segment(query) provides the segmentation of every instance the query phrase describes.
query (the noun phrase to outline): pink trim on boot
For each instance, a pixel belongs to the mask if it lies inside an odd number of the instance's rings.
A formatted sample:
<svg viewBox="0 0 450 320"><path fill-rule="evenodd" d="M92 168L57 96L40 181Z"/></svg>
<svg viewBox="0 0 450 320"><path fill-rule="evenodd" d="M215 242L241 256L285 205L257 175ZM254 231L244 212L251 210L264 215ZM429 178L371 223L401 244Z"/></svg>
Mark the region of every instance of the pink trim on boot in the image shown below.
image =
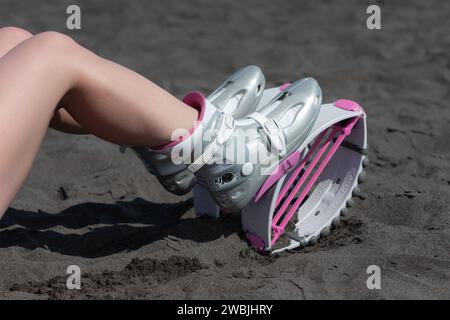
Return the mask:
<svg viewBox="0 0 450 320"><path fill-rule="evenodd" d="M362 109L362 107L356 102L351 100L345 99L340 99L335 102L334 103L335 106L342 109L349 111L358 111Z"/></svg>
<svg viewBox="0 0 450 320"><path fill-rule="evenodd" d="M288 86L289 88L290 83L286 82L288 83L285 83L279 87L279 91L284 91Z"/></svg>

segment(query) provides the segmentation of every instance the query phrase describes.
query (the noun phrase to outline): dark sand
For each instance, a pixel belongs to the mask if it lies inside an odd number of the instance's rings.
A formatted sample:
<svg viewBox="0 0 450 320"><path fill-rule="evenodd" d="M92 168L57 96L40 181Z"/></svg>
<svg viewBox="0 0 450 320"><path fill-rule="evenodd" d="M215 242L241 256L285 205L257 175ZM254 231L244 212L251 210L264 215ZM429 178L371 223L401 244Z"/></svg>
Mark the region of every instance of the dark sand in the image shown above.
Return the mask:
<svg viewBox="0 0 450 320"><path fill-rule="evenodd" d="M235 69L250 63L261 65L271 86L308 75L316 77L322 86L325 103L343 97L359 101L368 113L371 164L366 183L362 185L363 196L358 199L344 223L316 245L297 252L274 257L262 256L249 249L242 237L239 215L216 220L195 218L190 197L178 198L164 191L131 153L120 154L117 147L89 136L69 136L50 130L27 181L0 225L0 298L81 298L188 298L343 299L450 298L450 90L450 5L448 1L374 1L382 7L382 31L370 31L365 28L365 10L370 1L78 1L83 11L82 32L65 31L65 8L71 1L30 1L0 0L0 26L17 25L38 32L50 29L69 33L78 41L99 54L140 72L179 97L189 90L198 89L208 93ZM81 291L69 291L64 287L67 265L78 264L84 273ZM366 268L374 263L382 269L382 289L370 291L366 286Z"/></svg>

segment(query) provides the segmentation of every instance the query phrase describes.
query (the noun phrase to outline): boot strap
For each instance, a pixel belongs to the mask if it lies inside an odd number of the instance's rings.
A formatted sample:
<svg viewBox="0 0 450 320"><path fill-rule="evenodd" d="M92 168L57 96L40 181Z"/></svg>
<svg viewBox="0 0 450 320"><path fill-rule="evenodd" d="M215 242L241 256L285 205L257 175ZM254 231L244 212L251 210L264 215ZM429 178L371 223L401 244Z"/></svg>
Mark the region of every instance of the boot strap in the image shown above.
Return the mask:
<svg viewBox="0 0 450 320"><path fill-rule="evenodd" d="M234 131L235 126L233 117L224 113L219 120L219 124L216 130L215 136L209 144L205 148L203 153L188 166L188 170L194 173L200 169L206 164L209 164L213 159L222 146L227 142L232 135Z"/></svg>
<svg viewBox="0 0 450 320"><path fill-rule="evenodd" d="M262 114L257 112L255 112L247 116L256 121L259 125L261 129L261 133L263 134L265 138L268 143L268 150L270 151L269 147L274 151L280 156L284 156L286 153L286 147L284 135L280 127L276 121L268 118Z"/></svg>

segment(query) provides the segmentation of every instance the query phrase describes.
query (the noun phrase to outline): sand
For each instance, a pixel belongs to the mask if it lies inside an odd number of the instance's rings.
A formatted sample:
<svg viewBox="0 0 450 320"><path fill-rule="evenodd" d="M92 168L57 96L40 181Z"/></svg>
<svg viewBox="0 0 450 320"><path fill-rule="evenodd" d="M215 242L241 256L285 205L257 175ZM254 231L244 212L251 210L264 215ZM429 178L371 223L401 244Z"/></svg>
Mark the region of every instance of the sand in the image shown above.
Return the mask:
<svg viewBox="0 0 450 320"><path fill-rule="evenodd" d="M81 31L65 31L65 8L74 1L40 1L39 5L26 1L0 0L0 26L17 25L34 32L53 30L65 32L93 51L137 71L179 97L193 89L209 92L234 70L247 64L261 65L271 86L306 76L316 77L323 88L325 103L344 97L359 101L367 111L371 166L360 196L341 226L314 246L296 252L267 257L250 250L243 238L238 214L218 220L195 218L190 197L176 197L165 192L131 153L120 154L117 147L90 136L71 136L49 130L28 179L0 224L0 299L84 299L88 298L165 299L421 299L450 299L450 106L450 6L448 1L255 1L78 1L83 13ZM380 5L382 12L382 30L371 30L365 28L366 6L373 3ZM80 292L65 289L66 270L69 265L78 265L84 273ZM381 290L368 290L366 269L370 264L381 267Z"/></svg>

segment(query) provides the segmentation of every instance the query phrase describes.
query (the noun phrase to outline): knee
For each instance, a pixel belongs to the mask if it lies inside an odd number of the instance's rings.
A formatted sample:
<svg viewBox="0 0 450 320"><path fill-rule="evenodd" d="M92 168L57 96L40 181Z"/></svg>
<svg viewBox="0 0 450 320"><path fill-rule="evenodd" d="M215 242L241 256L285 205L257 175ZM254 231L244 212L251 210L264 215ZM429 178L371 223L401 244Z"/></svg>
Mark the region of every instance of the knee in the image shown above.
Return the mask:
<svg viewBox="0 0 450 320"><path fill-rule="evenodd" d="M47 68L56 74L64 75L65 79L70 79L73 83L77 81L79 76L87 69L85 61L86 55L91 52L84 48L70 37L61 33L51 31L47 31L36 35L24 42L24 52L26 52L28 58L33 60L36 64L35 65Z"/></svg>
<svg viewBox="0 0 450 320"><path fill-rule="evenodd" d="M61 53L67 51L72 51L80 46L70 37L61 33L52 31L46 31L38 34L33 37L34 42L42 49L50 49L50 51L57 53Z"/></svg>
<svg viewBox="0 0 450 320"><path fill-rule="evenodd" d="M28 47L36 59L38 59L43 63L49 63L53 66L65 67L78 65L77 63L81 54L85 49L79 45L70 37L61 33L51 31L39 33L26 42L30 43Z"/></svg>
<svg viewBox="0 0 450 320"><path fill-rule="evenodd" d="M0 38L5 41L12 42L10 43L18 44L22 42L31 37L33 37L31 33L21 28L15 27L3 27L5 28L0 28Z"/></svg>

